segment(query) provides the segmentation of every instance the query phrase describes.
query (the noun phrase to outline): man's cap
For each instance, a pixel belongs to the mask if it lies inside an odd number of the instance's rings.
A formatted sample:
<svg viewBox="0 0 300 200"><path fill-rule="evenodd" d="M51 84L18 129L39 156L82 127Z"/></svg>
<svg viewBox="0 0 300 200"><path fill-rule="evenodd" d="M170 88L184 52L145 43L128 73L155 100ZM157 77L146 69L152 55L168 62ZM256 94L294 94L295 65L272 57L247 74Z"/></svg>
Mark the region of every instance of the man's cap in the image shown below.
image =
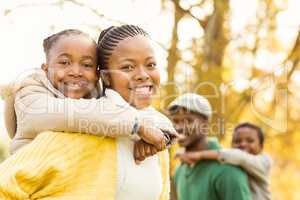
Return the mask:
<svg viewBox="0 0 300 200"><path fill-rule="evenodd" d="M187 110L195 112L205 116L209 119L211 118L212 114L212 108L208 100L204 97L200 95L193 93L187 93L178 97L168 105L168 110L171 110L175 108L176 107L181 107L187 109Z"/></svg>

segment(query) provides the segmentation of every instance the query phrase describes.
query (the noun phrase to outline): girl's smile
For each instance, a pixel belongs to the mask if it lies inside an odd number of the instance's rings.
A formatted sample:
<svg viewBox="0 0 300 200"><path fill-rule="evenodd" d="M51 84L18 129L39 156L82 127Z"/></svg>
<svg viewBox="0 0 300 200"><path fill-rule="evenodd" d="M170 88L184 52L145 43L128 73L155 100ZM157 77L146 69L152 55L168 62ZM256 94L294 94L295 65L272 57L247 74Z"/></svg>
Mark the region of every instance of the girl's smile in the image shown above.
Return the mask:
<svg viewBox="0 0 300 200"><path fill-rule="evenodd" d="M64 96L77 99L82 98L88 98L91 94L92 91L96 88L96 84L99 78L96 68L97 57L96 56L96 45L91 39L86 37L82 35L74 35L72 36L64 37L60 38L57 42L51 49L47 58L47 64L43 64L42 68L46 71L48 78L55 88L64 94Z"/></svg>
<svg viewBox="0 0 300 200"><path fill-rule="evenodd" d="M129 37L123 40L118 43L109 59L108 66L108 73L105 73L106 75L105 79L107 79L109 83L107 85L118 92L125 100L135 107L140 108L144 108L150 106L153 97L160 83L160 78L159 71L156 66L156 61L154 51L148 38L141 35L137 35L139 36Z"/></svg>

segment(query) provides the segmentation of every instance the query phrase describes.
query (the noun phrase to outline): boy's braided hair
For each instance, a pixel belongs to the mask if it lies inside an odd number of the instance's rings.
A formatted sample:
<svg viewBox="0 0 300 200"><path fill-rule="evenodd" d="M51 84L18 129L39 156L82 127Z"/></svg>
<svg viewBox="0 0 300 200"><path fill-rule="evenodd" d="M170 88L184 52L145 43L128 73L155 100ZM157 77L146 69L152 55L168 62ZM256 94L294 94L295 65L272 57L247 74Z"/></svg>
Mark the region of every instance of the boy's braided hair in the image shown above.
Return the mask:
<svg viewBox="0 0 300 200"><path fill-rule="evenodd" d="M106 29L101 32L98 41L97 48L98 58L98 62L100 70L103 69L107 69L108 67L108 61L114 49L118 44L121 41L129 37L133 37L138 35L142 35L148 37L149 37L149 34L143 29L138 26L134 25L124 25L120 26L112 26Z"/></svg>

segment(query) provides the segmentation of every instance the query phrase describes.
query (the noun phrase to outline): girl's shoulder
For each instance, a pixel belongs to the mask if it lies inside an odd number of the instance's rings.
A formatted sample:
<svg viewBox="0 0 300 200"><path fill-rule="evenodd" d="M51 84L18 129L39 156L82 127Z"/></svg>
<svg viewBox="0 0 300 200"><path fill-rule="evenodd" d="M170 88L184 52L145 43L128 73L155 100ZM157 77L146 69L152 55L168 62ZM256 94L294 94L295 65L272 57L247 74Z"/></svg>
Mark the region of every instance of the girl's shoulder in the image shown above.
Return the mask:
<svg viewBox="0 0 300 200"><path fill-rule="evenodd" d="M168 128L173 127L173 125L169 118L165 115L153 107L148 107L148 108L140 110L139 109L139 114L140 118L144 119L145 120L149 120L155 122L155 125L162 128L165 127L168 129Z"/></svg>
<svg viewBox="0 0 300 200"><path fill-rule="evenodd" d="M21 75L18 76L15 80L10 83L6 85L0 86L0 94L2 98L2 99L6 100L10 98L14 98L17 93L21 91L22 91L22 94L32 91L50 94L53 94L54 96L63 97L63 96L60 92L55 89L48 79L45 73L42 69L36 68L34 68Z"/></svg>

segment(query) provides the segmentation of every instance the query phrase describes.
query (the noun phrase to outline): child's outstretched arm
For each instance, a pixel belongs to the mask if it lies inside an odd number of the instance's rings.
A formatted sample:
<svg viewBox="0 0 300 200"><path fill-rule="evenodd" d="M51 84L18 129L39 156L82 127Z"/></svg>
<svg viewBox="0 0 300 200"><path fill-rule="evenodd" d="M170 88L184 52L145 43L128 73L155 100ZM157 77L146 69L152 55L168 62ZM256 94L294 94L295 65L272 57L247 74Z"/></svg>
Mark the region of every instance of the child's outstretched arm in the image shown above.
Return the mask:
<svg viewBox="0 0 300 200"><path fill-rule="evenodd" d="M177 155L184 163L191 165L201 160L217 160L224 163L235 165L242 167L245 171L256 178L260 180L266 181L271 167L271 162L268 156L261 154L257 155L253 155L241 150L237 149L223 149L219 150L207 150L192 152L187 152Z"/></svg>
<svg viewBox="0 0 300 200"><path fill-rule="evenodd" d="M121 108L104 98L96 99L81 99L59 98L49 95L48 91L46 88L39 86L27 86L17 92L15 99L15 109L18 120L18 129L20 125L23 129L22 133L34 132L38 132L47 130L72 132L77 131L96 135L119 136L125 135L129 136L136 120L137 116L137 111L133 107Z"/></svg>
<svg viewBox="0 0 300 200"><path fill-rule="evenodd" d="M267 181L268 180L268 176L270 172L271 166L271 161L269 157L267 155L263 154L254 155L246 152L239 149L221 149L219 152L219 156L218 160L221 162L227 163L240 166L249 174L254 177L258 179L263 181Z"/></svg>
<svg viewBox="0 0 300 200"><path fill-rule="evenodd" d="M200 151L196 151L180 152L176 154L175 158L179 158L182 162L188 164L188 165L192 165L201 160L218 160L219 158L219 152L216 150L202 150Z"/></svg>

